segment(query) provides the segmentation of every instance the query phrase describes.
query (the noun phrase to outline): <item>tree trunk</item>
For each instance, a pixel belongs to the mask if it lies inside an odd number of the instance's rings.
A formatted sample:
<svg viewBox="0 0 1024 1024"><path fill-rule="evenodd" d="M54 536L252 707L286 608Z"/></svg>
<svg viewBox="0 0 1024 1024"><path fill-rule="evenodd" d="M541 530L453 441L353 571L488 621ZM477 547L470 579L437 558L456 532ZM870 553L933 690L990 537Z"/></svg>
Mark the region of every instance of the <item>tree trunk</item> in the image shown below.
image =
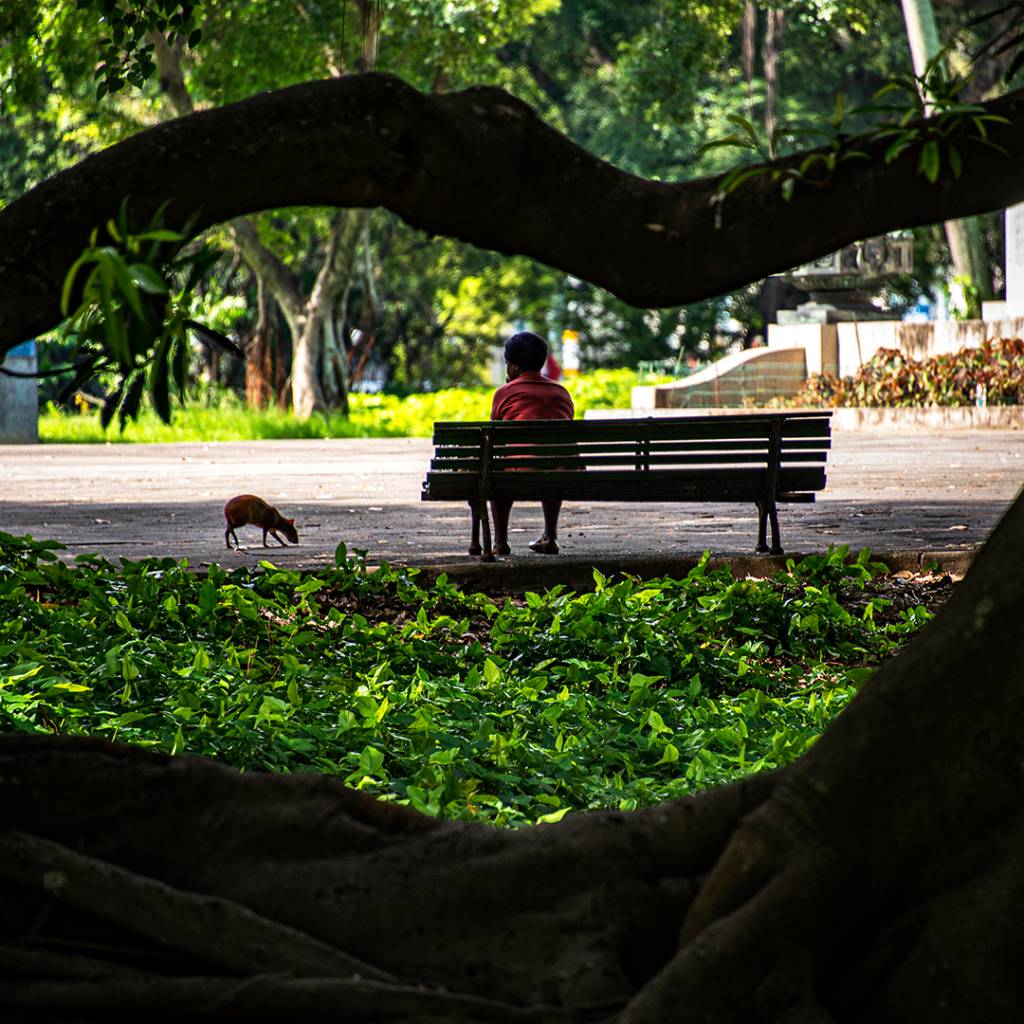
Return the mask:
<svg viewBox="0 0 1024 1024"><path fill-rule="evenodd" d="M181 60L183 41L181 36L176 35L170 45L162 33L152 29L146 37L153 46L160 90L175 117L184 117L194 111L194 106L183 75Z"/></svg>
<svg viewBox="0 0 1024 1024"><path fill-rule="evenodd" d="M284 349L277 321L277 311L272 297L268 295L262 279L257 276L257 322L250 342L246 349L245 376L246 400L248 405L254 408L265 408L271 406L287 408L288 403L285 385L288 376L282 350Z"/></svg>
<svg viewBox="0 0 1024 1024"><path fill-rule="evenodd" d="M297 334L293 333L292 367L291 371L292 407L295 416L302 420L308 419L313 413L325 409L327 405L320 383L318 372L323 343L323 323L319 315L303 316L302 330Z"/></svg>
<svg viewBox="0 0 1024 1024"><path fill-rule="evenodd" d="M18 736L0 740L0 888L5 904L0 1008L28 1019L108 1020L117 1015L279 1020L663 1022L1018 1021L1024 993L1019 963L1022 940L1024 735L1018 725L1024 644L1024 497L1014 505L947 606L902 654L883 666L807 755L783 771L636 813L596 812L515 831L437 821L361 794L323 776L243 774L210 762L78 739Z"/></svg>
<svg viewBox="0 0 1024 1024"><path fill-rule="evenodd" d="M785 13L781 8L769 7L766 13L766 25L762 51L762 59L765 81L765 100L764 123L770 153L774 159L776 150L775 139L776 127L776 103L778 95L778 61L783 43L784 21Z"/></svg>

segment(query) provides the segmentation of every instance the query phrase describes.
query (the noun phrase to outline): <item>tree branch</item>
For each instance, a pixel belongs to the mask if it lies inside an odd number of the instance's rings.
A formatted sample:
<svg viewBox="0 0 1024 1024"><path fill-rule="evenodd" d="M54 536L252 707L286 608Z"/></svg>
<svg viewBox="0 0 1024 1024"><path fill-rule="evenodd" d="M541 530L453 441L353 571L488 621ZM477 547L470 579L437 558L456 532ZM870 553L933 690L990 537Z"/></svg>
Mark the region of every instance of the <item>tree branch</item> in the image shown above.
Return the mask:
<svg viewBox="0 0 1024 1024"><path fill-rule="evenodd" d="M712 202L721 179L671 183L642 180L600 161L545 124L526 104L496 88L479 88L448 95L425 95L389 75L369 74L302 84L156 126L100 152L46 181L0 211L0 347L8 347L59 322L58 298L65 272L87 243L90 230L114 214L126 194L140 226L167 200L167 226L180 228L195 214L196 232L248 212L293 205L384 206L426 232L454 237L507 254L522 253L600 285L639 307L673 305L720 293L882 231L932 223L998 208L1024 198L1024 178L1015 171L1024 160L1024 89L986 105L1011 123L991 126L990 136L1008 155L974 140L959 143L964 174L929 185L918 173L919 146L911 146L895 163L884 163L887 140L849 140L869 158L843 162L823 188L797 187L791 203L782 201L778 184L760 175L729 195L719 211ZM780 165L798 165L800 154Z"/></svg>

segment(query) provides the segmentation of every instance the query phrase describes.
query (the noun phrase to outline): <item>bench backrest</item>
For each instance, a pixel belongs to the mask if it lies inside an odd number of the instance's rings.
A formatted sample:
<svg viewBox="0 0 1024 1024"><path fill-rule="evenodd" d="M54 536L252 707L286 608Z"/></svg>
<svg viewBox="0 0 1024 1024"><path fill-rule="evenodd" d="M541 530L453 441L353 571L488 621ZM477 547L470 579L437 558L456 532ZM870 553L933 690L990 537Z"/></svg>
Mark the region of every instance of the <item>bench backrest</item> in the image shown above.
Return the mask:
<svg viewBox="0 0 1024 1024"><path fill-rule="evenodd" d="M714 495L746 497L769 487L775 492L821 490L825 483L824 467L830 442L830 412L787 412L606 420L436 422L433 438L436 449L425 487L425 497L470 496L473 477L489 496L520 495L533 488L539 497L558 492L565 496L596 497L637 487L655 497L667 487L678 497Z"/></svg>

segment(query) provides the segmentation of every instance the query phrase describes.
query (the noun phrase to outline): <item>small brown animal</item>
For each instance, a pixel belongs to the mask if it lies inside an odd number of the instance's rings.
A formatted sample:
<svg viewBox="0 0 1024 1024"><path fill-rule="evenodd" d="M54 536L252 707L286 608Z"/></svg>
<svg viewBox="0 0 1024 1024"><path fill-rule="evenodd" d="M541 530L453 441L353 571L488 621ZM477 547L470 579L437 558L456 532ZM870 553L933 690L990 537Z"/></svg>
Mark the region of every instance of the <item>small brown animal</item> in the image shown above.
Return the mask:
<svg viewBox="0 0 1024 1024"><path fill-rule="evenodd" d="M280 530L292 543L298 544L298 536L293 519L286 519L274 507L255 495L243 494L230 499L224 506L224 513L227 525L225 532L226 547L231 548L229 537L233 538L237 549L239 543L234 529L251 523L263 528L263 546L267 546L267 533L271 533L282 546L287 546L276 531Z"/></svg>

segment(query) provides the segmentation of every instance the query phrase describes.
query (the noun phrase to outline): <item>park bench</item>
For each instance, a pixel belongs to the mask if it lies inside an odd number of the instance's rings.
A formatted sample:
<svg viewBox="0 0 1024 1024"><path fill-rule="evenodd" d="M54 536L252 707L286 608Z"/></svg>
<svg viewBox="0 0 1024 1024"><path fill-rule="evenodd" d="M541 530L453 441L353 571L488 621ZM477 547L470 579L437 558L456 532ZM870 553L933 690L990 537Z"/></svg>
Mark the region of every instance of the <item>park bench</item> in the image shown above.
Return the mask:
<svg viewBox="0 0 1024 1024"><path fill-rule="evenodd" d="M434 423L434 453L422 490L422 500L467 500L472 513L470 554L494 560L487 502L492 499L539 500L552 498L589 502L753 502L759 514L757 551L782 554L776 505L781 502L812 502L825 485L825 464L830 443L830 412L781 412L624 419L445 422ZM766 543L766 522L771 521L772 547ZM481 521L484 544L480 544Z"/></svg>

